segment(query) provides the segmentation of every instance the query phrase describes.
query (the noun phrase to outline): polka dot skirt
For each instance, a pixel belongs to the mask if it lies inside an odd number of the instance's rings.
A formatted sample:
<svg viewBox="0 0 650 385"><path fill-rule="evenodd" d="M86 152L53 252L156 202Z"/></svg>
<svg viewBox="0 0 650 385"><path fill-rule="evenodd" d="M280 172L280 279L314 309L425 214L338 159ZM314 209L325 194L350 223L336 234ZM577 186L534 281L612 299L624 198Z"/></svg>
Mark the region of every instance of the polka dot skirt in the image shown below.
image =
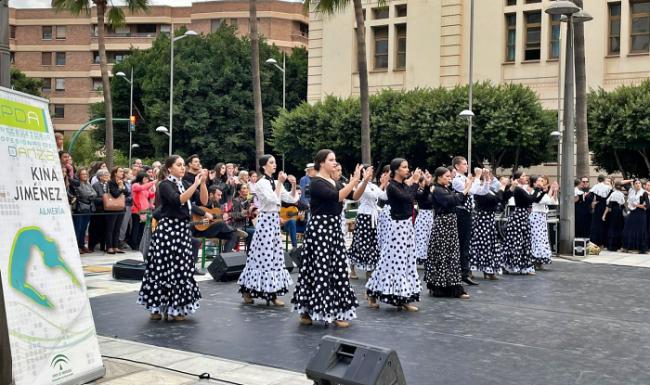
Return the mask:
<svg viewBox="0 0 650 385"><path fill-rule="evenodd" d="M502 274L502 246L497 231L494 212L479 210L475 210L472 216L472 237L470 247L470 252L471 258L470 262L471 270L482 272L489 274Z"/></svg>
<svg viewBox="0 0 650 385"><path fill-rule="evenodd" d="M261 212L259 216L248 254L246 265L237 282L240 287L239 292L249 294L253 297L273 301L279 296L286 294L292 282L289 272L285 269L284 254L281 238L279 213Z"/></svg>
<svg viewBox="0 0 650 385"><path fill-rule="evenodd" d="M348 253L350 263L364 270L371 271L375 269L379 256L379 249L377 239L377 231L376 226L372 221L372 215L366 214L358 214L356 218L356 222L354 230L353 241Z"/></svg>
<svg viewBox="0 0 650 385"><path fill-rule="evenodd" d="M385 241L387 234L390 234L392 229L390 227L392 224L390 216L390 205L386 204L380 212L378 216L377 235L378 244L380 251L382 246Z"/></svg>
<svg viewBox="0 0 650 385"><path fill-rule="evenodd" d="M335 320L350 320L356 318L356 309L359 305L354 292L350 285L347 268L345 247L340 225L340 215L313 215L310 220L306 231L303 252L303 262L292 299L293 310L301 314L307 314L315 321L333 322Z"/></svg>
<svg viewBox="0 0 650 385"><path fill-rule="evenodd" d="M516 207L509 217L505 229L505 235L503 245L503 266L508 272L513 273L527 274L535 271L532 260L531 249L531 236L529 220L529 209Z"/></svg>
<svg viewBox="0 0 650 385"><path fill-rule="evenodd" d="M410 218L405 220L395 221L391 219L393 231L387 238L382 247L378 265L366 285L368 295L377 298L383 302L397 306L401 306L418 300L421 289L415 253L415 239L414 228Z"/></svg>
<svg viewBox="0 0 650 385"><path fill-rule="evenodd" d="M533 262L539 264L551 264L551 255L552 255L549 238L547 221L547 217L546 213L540 212L531 212L529 218L532 244L531 251Z"/></svg>
<svg viewBox="0 0 650 385"><path fill-rule="evenodd" d="M455 293L452 295L462 294L460 257L457 218L455 213L435 215L432 232L428 249L428 258L425 264L425 272L424 279L427 283L427 288L431 291L441 290L445 291L450 289Z"/></svg>
<svg viewBox="0 0 650 385"><path fill-rule="evenodd" d="M416 249L416 257L419 264L425 264L427 257L428 247L434 220L434 211L422 209L418 211L415 222L415 233L416 241L415 245Z"/></svg>
<svg viewBox="0 0 650 385"><path fill-rule="evenodd" d="M182 221L175 218L162 218L152 236L147 265L139 294L138 303L144 305L147 310L154 314L167 314L171 316L185 316L195 312L199 307L199 300L201 296L198 286L193 277L195 267L192 253L191 236L187 221Z"/></svg>

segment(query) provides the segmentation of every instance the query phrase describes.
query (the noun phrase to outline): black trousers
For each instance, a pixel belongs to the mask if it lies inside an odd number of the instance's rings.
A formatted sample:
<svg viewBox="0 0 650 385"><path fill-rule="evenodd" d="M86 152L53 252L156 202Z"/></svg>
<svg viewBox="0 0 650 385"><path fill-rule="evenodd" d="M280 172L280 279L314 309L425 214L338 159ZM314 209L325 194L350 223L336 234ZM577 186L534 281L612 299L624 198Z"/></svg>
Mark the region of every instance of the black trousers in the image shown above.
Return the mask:
<svg viewBox="0 0 650 385"><path fill-rule="evenodd" d="M457 217L458 229L461 272L463 278L468 277L470 273L470 248L472 225L471 213L464 209L458 208L456 209Z"/></svg>
<svg viewBox="0 0 650 385"><path fill-rule="evenodd" d="M124 211L120 211L113 214L113 213L106 215L106 248L118 248L119 244L119 234L122 221L124 215Z"/></svg>
<svg viewBox="0 0 650 385"><path fill-rule="evenodd" d="M205 237L208 238L217 238L225 240L225 244L223 248L223 252L231 252L239 240L237 232L235 228L229 225L222 222L214 224L204 231L195 231L193 236L197 238Z"/></svg>
<svg viewBox="0 0 650 385"><path fill-rule="evenodd" d="M99 243L100 250L106 251L106 216L103 212L95 213L91 215L89 227L88 231L89 237L88 247L92 252L94 249Z"/></svg>

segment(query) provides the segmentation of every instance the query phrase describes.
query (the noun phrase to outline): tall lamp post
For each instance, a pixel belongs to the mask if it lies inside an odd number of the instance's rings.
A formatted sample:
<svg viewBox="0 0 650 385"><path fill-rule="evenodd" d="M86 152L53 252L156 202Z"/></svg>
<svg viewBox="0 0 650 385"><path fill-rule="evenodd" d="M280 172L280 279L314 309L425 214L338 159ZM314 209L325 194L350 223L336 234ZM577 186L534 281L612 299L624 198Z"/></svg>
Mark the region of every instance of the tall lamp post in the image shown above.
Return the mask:
<svg viewBox="0 0 650 385"><path fill-rule="evenodd" d="M560 178L561 172L560 174L561 156L561 139L562 135L561 131L554 131L550 133L550 135L553 139L557 140L558 145L557 146L557 157L556 164L557 162L556 178L559 184L560 182Z"/></svg>
<svg viewBox="0 0 650 385"><path fill-rule="evenodd" d="M466 117L468 121L468 148L467 153L468 175L471 175L472 171L471 165L472 159L472 126L474 114L473 111L473 72L474 38L474 0L471 0L470 5L470 32L469 55L468 88L468 109L461 112L460 115Z"/></svg>
<svg viewBox="0 0 650 385"><path fill-rule="evenodd" d="M158 126L155 131L161 133L162 133L168 136L171 144L171 136L171 135L167 127L163 126ZM169 156L173 155L172 154L172 149L170 144L169 149Z"/></svg>
<svg viewBox="0 0 650 385"><path fill-rule="evenodd" d="M173 37L174 31L173 23L172 22L170 35L172 38L170 45L171 46L170 65L170 91L169 114L169 128L168 132L169 140L169 153L171 157L172 152L173 136L173 105L174 65L174 43L188 36L194 36L199 35L194 31L190 30L186 31L182 36Z"/></svg>
<svg viewBox="0 0 650 385"><path fill-rule="evenodd" d="M561 170L562 174L560 190L560 252L566 254L572 253L575 230L574 226L575 222L574 197L573 181L575 176L574 163L574 154L575 134L574 130L575 118L575 107L574 103L575 91L575 70L573 22L582 22L590 20L590 16L583 11L571 1L563 0L557 0L544 9L547 14L554 15L567 16L567 22L564 95L564 129L562 138Z"/></svg>
<svg viewBox="0 0 650 385"><path fill-rule="evenodd" d="M283 60L282 67L279 66L277 60L270 58L265 61L266 64L270 64L274 66L282 72L283 78L283 91L282 106L283 110L286 110L286 55L283 51ZM282 169L285 170L285 156L283 152L282 157Z"/></svg>
<svg viewBox="0 0 650 385"><path fill-rule="evenodd" d="M134 130L134 122L132 121L133 117L133 88L134 84L133 77L133 67L131 67L130 81L127 77L125 73L120 71L115 75L127 81L130 85L130 94L129 117L129 151L128 160L129 168L131 167L132 153L132 134Z"/></svg>

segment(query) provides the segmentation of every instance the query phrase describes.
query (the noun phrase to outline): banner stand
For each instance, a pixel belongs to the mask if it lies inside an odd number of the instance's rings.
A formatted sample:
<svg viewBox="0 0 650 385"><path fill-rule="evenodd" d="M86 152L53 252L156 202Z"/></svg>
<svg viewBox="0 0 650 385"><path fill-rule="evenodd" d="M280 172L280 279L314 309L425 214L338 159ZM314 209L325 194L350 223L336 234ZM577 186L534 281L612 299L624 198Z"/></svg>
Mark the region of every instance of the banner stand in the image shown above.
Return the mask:
<svg viewBox="0 0 650 385"><path fill-rule="evenodd" d="M12 376L12 365L10 343L9 339L4 300L2 285L0 283L0 385L12 385L14 384ZM2 281L1 272L0 273L0 282Z"/></svg>

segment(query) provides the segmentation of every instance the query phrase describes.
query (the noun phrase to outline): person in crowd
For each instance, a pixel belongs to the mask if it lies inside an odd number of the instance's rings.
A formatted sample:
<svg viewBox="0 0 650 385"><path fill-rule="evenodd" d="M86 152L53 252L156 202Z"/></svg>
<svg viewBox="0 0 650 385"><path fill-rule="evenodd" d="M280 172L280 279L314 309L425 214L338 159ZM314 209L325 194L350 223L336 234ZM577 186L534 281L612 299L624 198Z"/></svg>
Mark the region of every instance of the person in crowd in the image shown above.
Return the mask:
<svg viewBox="0 0 650 385"><path fill-rule="evenodd" d="M608 229L607 248L610 251L619 251L622 246L622 241L623 229L625 225L624 215L625 201L624 188L621 182L615 182L613 193L607 198L607 207L603 215L603 221L607 221L610 225Z"/></svg>
<svg viewBox="0 0 650 385"><path fill-rule="evenodd" d="M107 216L103 208L103 195L108 193L108 183L110 179L110 172L104 168L101 168L97 170L95 177L99 180L90 186L96 191L96 196L94 201L95 215L92 215L90 220L88 234L89 232L89 239L88 246L90 251L93 252L98 244L101 251L106 251L106 244L107 234L106 230Z"/></svg>
<svg viewBox="0 0 650 385"><path fill-rule="evenodd" d="M64 137L63 133L59 132L54 133L57 150L59 152L64 151Z"/></svg>
<svg viewBox="0 0 650 385"><path fill-rule="evenodd" d="M258 173L254 170L250 170L249 173L249 181L248 183L250 199L254 199L253 198L255 194L255 184L257 183L258 179Z"/></svg>
<svg viewBox="0 0 650 385"><path fill-rule="evenodd" d="M237 173L237 179L238 183L236 184L248 184L249 180L249 172L245 170L242 170ZM237 195L238 191L235 191L235 195Z"/></svg>
<svg viewBox="0 0 650 385"><path fill-rule="evenodd" d="M217 238L225 241L222 248L222 252L227 253L232 252L240 238L245 238L248 234L239 231L234 227L229 224L231 218L229 206L229 202L221 205L223 193L215 184L208 188L209 197L207 202L204 206L209 209L219 209L221 213L221 218L215 218L213 214L207 212L200 207L197 202L193 205L192 214L204 217L209 221L217 220L205 230L201 231L194 229L193 234L194 238ZM200 242L194 242L194 255L197 256Z"/></svg>
<svg viewBox="0 0 650 385"><path fill-rule="evenodd" d="M133 204L131 209L132 227L131 236L129 241L129 245L132 250L138 250L144 230L144 226L147 220L147 215L153 208L151 202L155 195L155 188L156 180L150 180L149 175L144 171L140 171L137 175L131 186Z"/></svg>
<svg viewBox="0 0 650 385"><path fill-rule="evenodd" d="M575 199L574 197L575 207L575 238L589 238L589 232L590 234L592 220L591 207L594 195L588 191L591 189L589 187L590 183L588 177L584 176L576 180L574 191Z"/></svg>
<svg viewBox="0 0 650 385"><path fill-rule="evenodd" d="M107 167L105 162L99 161L94 161L96 162L92 162L89 170L90 182L91 186L98 182L97 171L101 169L108 171Z"/></svg>
<svg viewBox="0 0 650 385"><path fill-rule="evenodd" d="M470 177L464 179L464 188L458 193L455 188L451 189L452 173L448 168L438 167L434 172L433 178L432 195L433 205L435 212L433 225L428 248L428 257L425 263L425 271L424 280L431 296L469 299L469 295L462 286L462 277L460 257L460 248L458 232L459 228L457 221L458 206L462 206L468 198L474 179Z"/></svg>
<svg viewBox="0 0 650 385"><path fill-rule="evenodd" d="M138 170L139 171L143 169L143 161L140 159L136 158L133 162L133 167L136 167Z"/></svg>
<svg viewBox="0 0 650 385"><path fill-rule="evenodd" d="M337 162L334 152L328 149L322 149L316 154L314 162L317 175L311 179L310 192L311 216L305 236L304 248L301 254L302 264L292 300L293 308L300 316L300 322L304 325L311 325L313 321L333 322L337 327L349 327L349 320L355 319L358 302L349 281L347 267L344 239L341 229L341 213L343 209L343 201L352 194L353 188L358 185L361 177L361 166L357 166L349 184L342 188L338 187L332 176L336 173ZM362 187L358 187L359 194L363 194Z"/></svg>
<svg viewBox="0 0 650 385"><path fill-rule="evenodd" d="M390 217L392 224L393 233L382 246L377 267L368 281L366 285L369 306L374 309L379 307L377 300L411 312L420 310L411 303L419 301L421 286L417 269L417 262L415 246L415 234L412 218L416 193L419 187L418 183L422 174L419 168L411 174L406 160L402 158L394 158L390 164L391 178L386 189L386 195L391 208ZM364 174L364 183L368 179Z"/></svg>
<svg viewBox="0 0 650 385"><path fill-rule="evenodd" d="M294 204L297 200L295 177L291 181L291 192L286 191L283 185L288 176L282 171L278 174L277 182L273 177L277 166L274 156L266 154L259 159L260 172L264 177L258 181L256 187L257 197L259 201L259 217L248 254L246 265L238 280L239 290L246 304L252 304L257 297L277 306L283 306L284 302L277 298L286 294L292 281L284 263L284 253L280 236L280 228L279 211L282 201Z"/></svg>
<svg viewBox="0 0 650 385"><path fill-rule="evenodd" d="M513 174L511 185L505 191L503 200L507 201L513 198L515 208L509 217L505 229L505 234L503 246L503 257L505 270L510 273L529 275L535 275L535 269L531 249L532 245L530 224L529 217L529 211L533 203L538 203L545 195L546 192L536 187L532 193L527 190L528 182L528 177L524 172L518 171Z"/></svg>
<svg viewBox="0 0 650 385"><path fill-rule="evenodd" d="M305 175L301 178L299 182L299 186L301 191L301 196L300 200L303 205L309 207L310 195L310 188L309 188L311 180L316 174L316 171L314 167L314 163L308 163L305 168Z"/></svg>
<svg viewBox="0 0 650 385"><path fill-rule="evenodd" d="M549 205L558 205L558 196L559 186L557 182L550 184L546 176L530 177L529 188L529 192L533 193L540 190L548 190L548 193L544 195L540 201L532 203L532 210L529 216L529 221L531 232L531 253L534 265L537 271L543 269L543 265L551 263L551 257L552 253L549 238L547 219L547 215L549 210Z"/></svg>
<svg viewBox="0 0 650 385"><path fill-rule="evenodd" d="M120 249L124 249L128 246L131 236L128 229L132 229L132 207L133 203L132 198L132 184L135 177L132 173L130 168L123 168L124 177L123 177L125 189L128 193L125 199L125 212L123 217L121 221L119 237L120 242L119 247Z"/></svg>
<svg viewBox="0 0 650 385"><path fill-rule="evenodd" d="M479 182L481 189L474 195L475 203L475 210L472 223L472 235L470 247L471 260L470 264L472 271L482 272L485 279L492 280L498 280L497 276L502 274L502 248L500 239L497 231L495 215L503 198L503 193L509 181L508 177L500 180L494 177L490 170L485 169L480 173ZM495 179L499 182L496 186L492 183Z"/></svg>
<svg viewBox="0 0 650 385"><path fill-rule="evenodd" d="M207 203L207 190L205 180L208 172L203 172L196 177L194 183L186 187L182 180L185 170L184 159L177 155L172 155L165 162L164 169L168 175L159 185L157 190L160 219L152 237L149 252L149 257L139 293L138 303L145 306L152 320L159 320L164 317L179 321L185 320L188 315L193 313L198 309L201 295L193 274L195 268L192 252L192 245L189 224L193 197L201 203Z"/></svg>
<svg viewBox="0 0 650 385"><path fill-rule="evenodd" d="M241 183L237 185L237 194L232 202L232 210L230 214L232 219L232 226L241 231L243 231L248 235L246 238L246 249L249 250L250 246L255 230L251 220L257 216L258 209L251 202L249 196L248 183Z"/></svg>
<svg viewBox="0 0 650 385"><path fill-rule="evenodd" d="M647 220L646 210L650 204L647 192L642 187L643 183L639 179L635 179L628 193L627 205L629 213L625 221L622 237L622 242L624 251L637 251L643 255L648 249Z"/></svg>
<svg viewBox="0 0 650 385"><path fill-rule="evenodd" d="M86 246L85 237L90 221L95 199L97 197L97 193L89 183L89 176L88 169L84 168L80 168L78 171L78 183L75 184L76 207L74 211L73 221L78 247L80 254L91 253L90 249Z"/></svg>
<svg viewBox="0 0 650 385"><path fill-rule="evenodd" d="M606 201L612 191L611 180L603 175L599 175L597 184L593 186L590 190L593 196L592 206L593 210L590 232L590 241L600 247L603 247L606 243L608 228L608 224L602 220L607 205Z"/></svg>
<svg viewBox="0 0 650 385"><path fill-rule="evenodd" d="M226 164L220 162L215 165L214 170L214 178L211 184L215 186L222 192L221 197L220 206L230 201L230 199L233 195L232 190L232 186L229 182L227 171Z"/></svg>
<svg viewBox="0 0 650 385"><path fill-rule="evenodd" d="M121 209L123 210L106 213L106 245L108 254L124 253L124 250L119 248L119 235L121 223L124 216L125 207ZM108 191L107 194L114 199L118 199L123 195L126 202L126 197L130 195L126 187L124 180L124 172L122 168L118 167L114 167L111 171L110 175L110 179L107 184ZM103 208L106 212L106 207Z"/></svg>
<svg viewBox="0 0 650 385"><path fill-rule="evenodd" d="M75 171L72 163L72 159L71 156L68 152L64 151L59 151L59 158L62 169L65 170L65 174L69 179L73 179L75 176Z"/></svg>
<svg viewBox="0 0 650 385"><path fill-rule="evenodd" d="M434 219L433 202L431 196L432 176L427 170L424 176L421 177L418 183L418 189L416 195L416 200L418 208L415 224L416 256L418 264L424 264L427 259L428 246Z"/></svg>
<svg viewBox="0 0 650 385"><path fill-rule="evenodd" d="M379 199L387 200L386 189L390 180L390 174L386 174L381 176L379 185L366 181L366 177L374 172L373 166L368 166L364 168L364 180L359 183L366 184L364 192L359 199L359 203L354 230L353 239L352 243L348 252L348 256L350 261L350 279L358 279L356 268L362 269L366 271L366 279L369 279L372 273L375 269L379 260L380 252L377 240L377 226L379 210L378 203Z"/></svg>
<svg viewBox="0 0 650 385"><path fill-rule="evenodd" d="M379 250L381 249L385 241L392 232L391 232L390 207L386 196L385 200L380 198L378 201L378 205L381 209L378 216L377 234L377 238ZM382 177L386 177L390 182L390 165L385 165L382 169Z"/></svg>

